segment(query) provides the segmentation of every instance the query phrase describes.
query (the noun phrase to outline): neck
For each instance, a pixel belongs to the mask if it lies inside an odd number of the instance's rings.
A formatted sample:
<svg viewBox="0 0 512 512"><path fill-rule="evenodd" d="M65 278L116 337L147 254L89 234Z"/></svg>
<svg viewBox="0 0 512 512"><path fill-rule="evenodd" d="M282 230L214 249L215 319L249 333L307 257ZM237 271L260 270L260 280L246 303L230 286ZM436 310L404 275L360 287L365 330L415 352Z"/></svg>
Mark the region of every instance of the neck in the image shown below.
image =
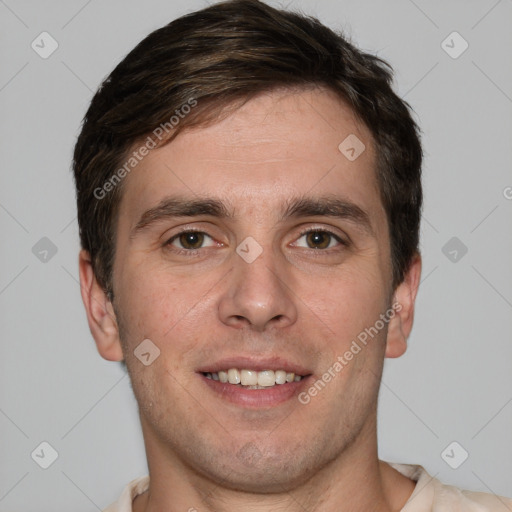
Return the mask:
<svg viewBox="0 0 512 512"><path fill-rule="evenodd" d="M166 457L166 448L150 436L145 435L150 474L150 489L136 499L133 504L133 512L179 511L224 512L239 510L250 512L302 512L306 510L313 512L347 512L357 510L366 510L374 512L395 512L401 509L413 491L415 484L385 463L378 460L377 451L376 429L374 423L361 432L357 439L346 448L342 454L303 481L279 492L270 494L248 493L229 487L229 475L222 481L215 481L200 474L171 455Z"/></svg>

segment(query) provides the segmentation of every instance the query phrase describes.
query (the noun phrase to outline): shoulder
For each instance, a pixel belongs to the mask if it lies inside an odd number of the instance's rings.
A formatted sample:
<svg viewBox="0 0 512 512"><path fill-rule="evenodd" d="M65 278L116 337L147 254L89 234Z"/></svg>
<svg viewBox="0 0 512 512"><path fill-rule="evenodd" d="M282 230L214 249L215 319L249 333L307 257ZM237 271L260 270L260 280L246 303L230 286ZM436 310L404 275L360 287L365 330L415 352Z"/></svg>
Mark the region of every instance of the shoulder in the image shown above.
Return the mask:
<svg viewBox="0 0 512 512"><path fill-rule="evenodd" d="M144 476L131 481L124 489L118 500L102 511L105 512L132 512L132 503L135 497L146 491L149 487L149 476Z"/></svg>
<svg viewBox="0 0 512 512"><path fill-rule="evenodd" d="M417 465L389 463L394 469L416 482L415 489L401 512L501 512L512 512L512 499L487 493L464 490L451 485L447 485L428 474L423 467Z"/></svg>

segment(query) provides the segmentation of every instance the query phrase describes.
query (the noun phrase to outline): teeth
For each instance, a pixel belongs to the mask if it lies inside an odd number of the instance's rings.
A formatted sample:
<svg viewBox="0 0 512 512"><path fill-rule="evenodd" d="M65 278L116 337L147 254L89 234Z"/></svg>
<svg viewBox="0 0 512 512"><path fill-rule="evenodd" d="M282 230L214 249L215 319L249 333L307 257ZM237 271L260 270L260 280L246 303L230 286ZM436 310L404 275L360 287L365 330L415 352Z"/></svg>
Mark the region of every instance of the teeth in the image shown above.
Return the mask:
<svg viewBox="0 0 512 512"><path fill-rule="evenodd" d="M232 368L224 371L214 372L209 372L205 373L206 378L225 383L229 383L235 385L241 385L251 389L262 389L288 383L301 381L303 377L292 372L287 372L283 370L271 370L257 371L245 369L240 370Z"/></svg>
<svg viewBox="0 0 512 512"><path fill-rule="evenodd" d="M286 372L282 370L279 370L275 372L275 383L280 385L286 383Z"/></svg>
<svg viewBox="0 0 512 512"><path fill-rule="evenodd" d="M258 372L257 377L258 385L264 387L269 387L275 385L275 372L271 370L268 370L264 371Z"/></svg>
<svg viewBox="0 0 512 512"><path fill-rule="evenodd" d="M238 384L241 382L241 378L240 373L238 369L229 369L227 373L228 373L228 382L231 384Z"/></svg>
<svg viewBox="0 0 512 512"><path fill-rule="evenodd" d="M257 385L259 380L258 376L258 372L244 369L245 370L241 370L241 384L245 386L252 386Z"/></svg>

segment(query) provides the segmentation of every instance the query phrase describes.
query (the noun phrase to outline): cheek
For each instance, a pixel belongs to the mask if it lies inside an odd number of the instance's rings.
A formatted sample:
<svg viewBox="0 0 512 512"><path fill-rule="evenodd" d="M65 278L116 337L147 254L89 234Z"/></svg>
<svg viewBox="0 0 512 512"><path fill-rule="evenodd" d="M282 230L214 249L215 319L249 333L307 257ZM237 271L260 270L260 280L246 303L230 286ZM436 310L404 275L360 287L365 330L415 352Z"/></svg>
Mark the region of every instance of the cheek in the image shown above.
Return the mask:
<svg viewBox="0 0 512 512"><path fill-rule="evenodd" d="M124 340L130 346L138 344L142 339L149 338L160 347L171 345L183 351L187 350L186 344L197 335L197 326L203 325L206 315L214 309L208 294L215 281L204 276L200 277L192 275L176 277L169 269L135 266L129 271L125 271L118 289L118 309L121 313L128 339Z"/></svg>
<svg viewBox="0 0 512 512"><path fill-rule="evenodd" d="M384 282L378 268L370 266L351 267L347 266L321 282L316 282L314 288L306 277L297 295L305 302L312 314L308 316L308 323L318 323L320 327L327 328L331 335L343 341L356 335L366 327L373 324L380 314L384 312L388 306L385 299Z"/></svg>

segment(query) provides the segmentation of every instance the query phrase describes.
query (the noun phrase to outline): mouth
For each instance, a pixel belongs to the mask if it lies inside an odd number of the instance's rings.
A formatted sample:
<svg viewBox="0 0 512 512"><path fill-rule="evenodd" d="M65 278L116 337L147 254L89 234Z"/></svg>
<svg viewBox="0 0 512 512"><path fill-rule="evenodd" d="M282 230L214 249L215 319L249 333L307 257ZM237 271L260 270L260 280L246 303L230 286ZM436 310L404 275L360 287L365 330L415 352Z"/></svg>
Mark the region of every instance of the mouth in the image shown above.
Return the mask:
<svg viewBox="0 0 512 512"><path fill-rule="evenodd" d="M218 398L246 408L270 408L291 400L299 394L301 390L307 386L313 373L300 365L291 364L281 359L277 358L262 360L256 360L249 358L238 358L222 361L196 370L203 382Z"/></svg>

